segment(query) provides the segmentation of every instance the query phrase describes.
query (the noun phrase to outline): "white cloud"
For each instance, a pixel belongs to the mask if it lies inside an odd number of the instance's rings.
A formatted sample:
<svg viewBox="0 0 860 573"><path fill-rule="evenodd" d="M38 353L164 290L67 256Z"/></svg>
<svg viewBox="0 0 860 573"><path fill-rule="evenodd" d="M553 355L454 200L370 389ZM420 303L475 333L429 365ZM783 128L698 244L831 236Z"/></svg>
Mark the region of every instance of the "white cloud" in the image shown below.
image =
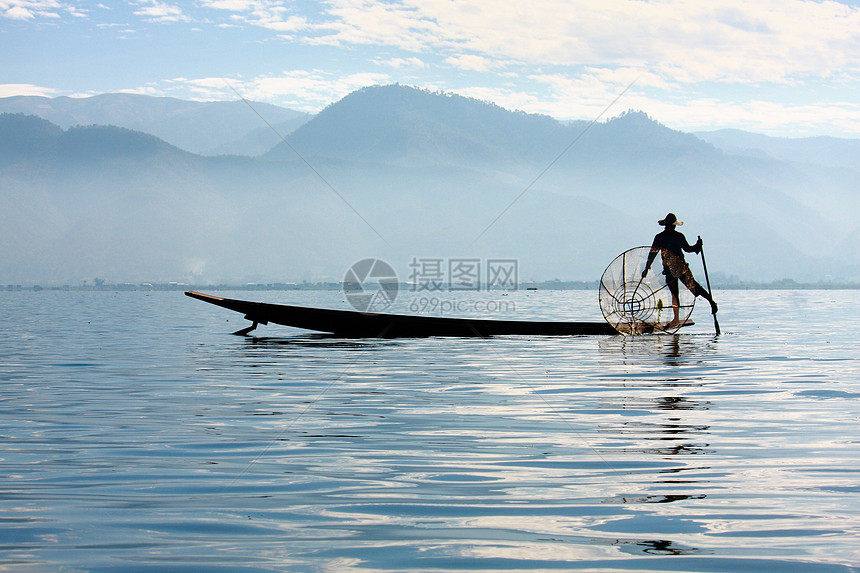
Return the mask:
<svg viewBox="0 0 860 573"><path fill-rule="evenodd" d="M390 81L389 75L376 73L357 73L341 76L335 76L316 70L311 71L292 71L279 76L257 78L242 85L245 98L261 101L278 102L283 105L304 111L317 111L322 107L342 98L351 92L366 86Z"/></svg>
<svg viewBox="0 0 860 573"><path fill-rule="evenodd" d="M144 86L144 87L124 89L117 90L116 93L132 94L153 96L154 97L161 97L165 95L164 91L154 86ZM93 93L88 95L94 95Z"/></svg>
<svg viewBox="0 0 860 573"><path fill-rule="evenodd" d="M59 94L58 90L30 84L0 84L0 97L25 96L33 96L52 97Z"/></svg>
<svg viewBox="0 0 860 573"><path fill-rule="evenodd" d="M560 119L595 119L626 89L630 88L603 117L611 117L629 109L643 110L656 120L672 128L687 131L706 130L730 127L783 136L819 135L826 134L860 138L860 103L848 101L799 103L740 99L722 99L677 88L679 93L667 94L666 86L657 75L641 74L634 68L606 69L590 67L575 77L562 74L537 74L498 86L476 85L453 87L447 82L421 81L422 87L457 93L483 101L490 101L508 109L548 115ZM177 78L142 88L135 92L201 100L228 100L237 98L231 87L248 100L262 101L312 113L358 89L375 84L386 84L401 80L384 73L339 73L314 69L289 71L278 75L262 75L251 79L211 77L203 78Z"/></svg>
<svg viewBox="0 0 860 573"><path fill-rule="evenodd" d="M264 28L279 32L293 32L306 28L308 23L305 17L296 15L282 2L267 0L201 0L200 5L209 9L232 12L230 19L233 25L241 23Z"/></svg>
<svg viewBox="0 0 860 573"><path fill-rule="evenodd" d="M714 129L714 117L719 118L722 127L733 127L767 134L801 136L821 135L821 124L829 125L844 136L860 137L860 104L850 102L795 104L756 100L740 104L709 99L687 101L682 105L671 105L664 102L650 102L650 114L659 121L686 131Z"/></svg>
<svg viewBox="0 0 860 573"><path fill-rule="evenodd" d="M237 93L245 99L276 104L301 111L317 112L325 106L342 98L351 92L369 85L391 83L390 75L378 73L358 73L343 75L332 74L317 70L294 70L275 76L262 76L248 80L230 78L214 77L192 79L178 78L167 81L162 85L142 87L137 93L154 93L201 100L229 100L238 98Z"/></svg>
<svg viewBox="0 0 860 573"><path fill-rule="evenodd" d="M449 57L445 59L445 63L455 68L468 71L487 72L498 66L490 60L481 56L470 54L464 54Z"/></svg>
<svg viewBox="0 0 860 573"><path fill-rule="evenodd" d="M200 4L205 7L221 10L234 11L247 11L252 10L259 6L260 2L253 0L201 0Z"/></svg>
<svg viewBox="0 0 860 573"><path fill-rule="evenodd" d="M192 20L182 13L182 9L177 6L164 3L157 0L138 0L143 7L134 11L135 15L140 16L149 21L165 23L187 22Z"/></svg>
<svg viewBox="0 0 860 573"><path fill-rule="evenodd" d="M519 62L534 65L632 66L663 75L668 81L785 82L796 76L826 77L841 69L860 74L860 9L833 2L815 2L807 0L762 0L752 3L735 0L654 0L650 2L623 0L533 0L525 4L519 0L498 0L494 2L435 0L332 0L328 13L334 20L320 29L323 35L313 41L335 45L372 44L393 46L416 52L435 50L452 51L455 64L464 51L494 60Z"/></svg>
<svg viewBox="0 0 860 573"><path fill-rule="evenodd" d="M860 137L860 103L847 101L800 104L760 100L746 101L731 101L702 97L693 97L676 101L651 97L635 90L635 85L606 114L603 118L616 116L629 109L646 111L652 118L674 129L689 131L709 130L730 127L779 136L808 136L828 134L837 134L843 137ZM540 94L503 88L471 88L454 90L462 95L496 103L504 108L544 114L561 119L595 119L620 94L624 87L546 76L537 79L549 86L549 92Z"/></svg>
<svg viewBox="0 0 860 573"><path fill-rule="evenodd" d="M17 20L34 20L38 18L46 18L57 19L64 13L79 16L83 13L72 5L60 2L56 0L0 0L0 17Z"/></svg>
<svg viewBox="0 0 860 573"><path fill-rule="evenodd" d="M379 65L385 66L397 69L408 69L419 70L428 68L428 64L421 59L416 57L411 57L401 58L392 58L385 60L376 59L374 62Z"/></svg>
<svg viewBox="0 0 860 573"><path fill-rule="evenodd" d="M3 11L4 16L10 19L21 20L33 19L35 16L33 12L21 6L12 6Z"/></svg>
<svg viewBox="0 0 860 573"><path fill-rule="evenodd" d="M547 107L542 100L537 94L503 88L472 87L468 88L452 90L456 93L460 95L482 101L494 103L506 109L512 110L525 111L532 113L539 113L548 114Z"/></svg>
<svg viewBox="0 0 860 573"><path fill-rule="evenodd" d="M268 20L258 19L255 24L274 31L281 32L292 32L300 30L306 27L307 23L305 18L295 16L291 16L287 18L274 17Z"/></svg>
<svg viewBox="0 0 860 573"><path fill-rule="evenodd" d="M210 39L239 38L238 34L220 28L241 28L243 48L258 42L268 57L254 63L253 79L230 80L248 98L314 112L354 90L371 84L398 82L463 94L513 109L548 114L561 119L593 119L635 78L634 86L617 105L618 109L642 109L665 124L682 129L705 129L728 126L767 131L811 131L857 134L860 128L855 94L860 86L860 6L826 0L534 0L329 0L317 3L292 0L132 0L131 8L137 16L156 23L193 23L212 35L200 34L200 49L211 50ZM136 81L140 93L202 99L236 98L216 74L240 76L235 68L196 71L206 57L204 51L190 56L175 73L192 79L161 81L145 76ZM0 0L0 18L37 23L64 17L85 15L72 0ZM135 31L134 23L116 24L118 5L93 4L90 30L116 29L112 37L147 42L150 36ZM60 94L39 86L7 84L6 93ZM187 34L190 26L169 26L171 32ZM91 85L69 85L68 90L89 90ZM289 38L288 42L266 42L276 37ZM295 71L299 56L305 69ZM59 33L70 27L55 26Z"/></svg>
<svg viewBox="0 0 860 573"><path fill-rule="evenodd" d="M445 33L433 19L422 13L420 7L411 6L405 2L386 3L375 0L335 0L329 3L328 14L333 19L314 27L322 35L308 40L312 43L330 45L370 44L396 46L409 51L418 52L444 41Z"/></svg>

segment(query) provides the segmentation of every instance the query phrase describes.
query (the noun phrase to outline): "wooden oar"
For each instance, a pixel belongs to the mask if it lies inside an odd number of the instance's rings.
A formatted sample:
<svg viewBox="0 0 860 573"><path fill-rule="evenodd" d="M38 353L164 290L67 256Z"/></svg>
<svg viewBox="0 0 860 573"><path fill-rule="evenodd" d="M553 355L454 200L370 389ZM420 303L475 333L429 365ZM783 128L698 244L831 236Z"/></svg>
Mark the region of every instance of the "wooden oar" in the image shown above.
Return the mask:
<svg viewBox="0 0 860 573"><path fill-rule="evenodd" d="M700 246L700 253L702 260L703 265L704 273L709 294L713 297L709 279L705 257L703 247ZM720 336L721 332L720 328L715 311L713 314L714 319L715 333ZM699 235L698 239L701 244L701 238Z"/></svg>

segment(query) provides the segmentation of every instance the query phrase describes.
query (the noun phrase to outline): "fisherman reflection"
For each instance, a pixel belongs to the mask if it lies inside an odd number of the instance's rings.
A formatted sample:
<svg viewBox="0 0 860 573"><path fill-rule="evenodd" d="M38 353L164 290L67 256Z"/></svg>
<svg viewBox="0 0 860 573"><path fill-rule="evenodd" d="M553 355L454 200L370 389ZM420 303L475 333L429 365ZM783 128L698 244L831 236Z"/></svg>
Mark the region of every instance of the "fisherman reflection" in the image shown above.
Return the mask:
<svg viewBox="0 0 860 573"><path fill-rule="evenodd" d="M687 555L695 553L699 550L695 548L690 548L677 545L671 541L663 540L650 540L637 543L637 545L643 548L642 552L649 554L660 555Z"/></svg>
<svg viewBox="0 0 860 573"><path fill-rule="evenodd" d="M678 281L681 280L694 296L701 296L710 302L712 314L716 314L718 308L710 293L695 280L684 257L684 252L701 252L702 244L701 237L692 247L687 241L686 237L674 228L684 224L679 221L674 213L670 213L657 223L664 226L664 230L655 236L648 256L646 265L641 276L645 278L657 253L661 252L665 282L672 296L673 320L668 326L677 326L680 321L679 314L680 306Z"/></svg>
<svg viewBox="0 0 860 573"><path fill-rule="evenodd" d="M619 539L614 544L624 553L634 555L644 553L652 555L670 555L674 556L691 555L704 552L702 549L682 545L678 543L668 540L623 540ZM704 497L694 496L698 500ZM683 496L687 499L691 496Z"/></svg>
<svg viewBox="0 0 860 573"><path fill-rule="evenodd" d="M685 359L691 357L697 360L704 348L696 339L684 338L678 334L666 334L668 335L650 337L646 336L633 336L607 337L599 340L599 349L608 361L622 360L623 365L641 365L643 357L658 356L665 365L679 368L684 366ZM690 379L696 381L699 379Z"/></svg>
<svg viewBox="0 0 860 573"><path fill-rule="evenodd" d="M667 364L672 365L677 364L679 358L681 358L682 353L680 336L676 335L672 335L667 345L667 349L664 354ZM676 319L677 321L677 314Z"/></svg>

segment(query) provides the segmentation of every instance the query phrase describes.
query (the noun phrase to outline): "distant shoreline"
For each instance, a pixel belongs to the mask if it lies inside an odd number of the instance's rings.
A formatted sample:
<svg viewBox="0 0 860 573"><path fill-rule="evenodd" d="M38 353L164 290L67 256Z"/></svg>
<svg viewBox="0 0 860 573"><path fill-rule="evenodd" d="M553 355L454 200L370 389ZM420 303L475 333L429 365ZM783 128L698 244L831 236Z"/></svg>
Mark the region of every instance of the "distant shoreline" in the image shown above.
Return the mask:
<svg viewBox="0 0 860 573"><path fill-rule="evenodd" d="M107 292L128 291L186 291L190 290L207 291L329 291L342 289L342 284L336 282L214 284L193 284L176 282L166 283L134 283L65 285L32 285L28 286L11 284L0 285L0 292L81 291L103 291ZM851 290L860 289L860 283L802 283L787 278L776 281L766 282L743 282L717 283L713 285L714 290ZM514 290L531 291L552 290L599 290L599 281L547 281L522 283ZM400 287L404 290L410 290L414 285L401 282ZM490 289L488 290L503 292L510 289ZM459 292L445 289L438 292Z"/></svg>

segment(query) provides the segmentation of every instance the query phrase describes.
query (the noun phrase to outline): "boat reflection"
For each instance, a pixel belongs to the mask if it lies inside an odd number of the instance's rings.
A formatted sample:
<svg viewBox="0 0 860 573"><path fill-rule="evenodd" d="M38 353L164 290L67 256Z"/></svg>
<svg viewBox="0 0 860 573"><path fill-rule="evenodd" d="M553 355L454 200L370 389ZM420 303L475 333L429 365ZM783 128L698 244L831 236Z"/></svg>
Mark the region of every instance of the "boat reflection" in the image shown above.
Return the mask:
<svg viewBox="0 0 860 573"><path fill-rule="evenodd" d="M282 347L335 349L358 350L370 350L382 348L388 348L398 345L400 341L396 339L385 339L381 338L363 339L344 338L334 335L313 333L300 335L293 337L246 337L242 339L246 346L251 348Z"/></svg>
<svg viewBox="0 0 860 573"><path fill-rule="evenodd" d="M704 499L708 496L704 494L687 495L683 494L663 494L661 495L623 496L604 500L602 503L639 504L662 504L688 500L695 500Z"/></svg>

